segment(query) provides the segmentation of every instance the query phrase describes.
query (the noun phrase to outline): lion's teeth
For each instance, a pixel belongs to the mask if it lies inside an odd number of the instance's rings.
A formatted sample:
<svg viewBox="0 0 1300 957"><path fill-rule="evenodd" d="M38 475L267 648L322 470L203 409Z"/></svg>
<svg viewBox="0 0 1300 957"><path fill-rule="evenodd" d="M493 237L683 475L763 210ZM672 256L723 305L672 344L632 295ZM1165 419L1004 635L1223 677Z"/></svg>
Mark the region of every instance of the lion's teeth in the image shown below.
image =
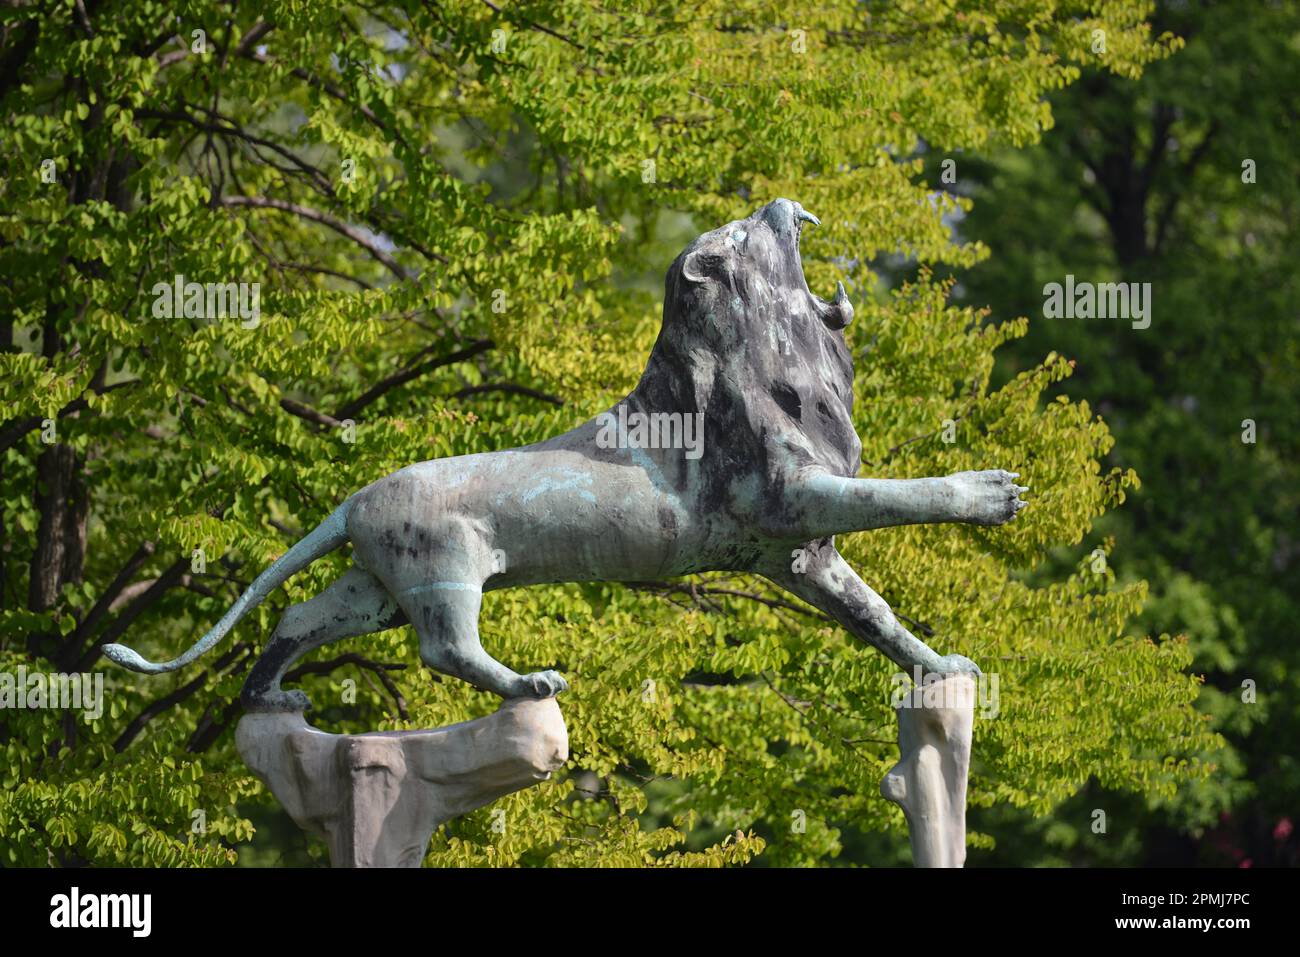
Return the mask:
<svg viewBox="0 0 1300 957"><path fill-rule="evenodd" d="M838 282L836 295L829 303L815 299L818 313L824 324L833 329L841 329L845 327L852 321L854 314L854 309L848 298L842 282Z"/></svg>

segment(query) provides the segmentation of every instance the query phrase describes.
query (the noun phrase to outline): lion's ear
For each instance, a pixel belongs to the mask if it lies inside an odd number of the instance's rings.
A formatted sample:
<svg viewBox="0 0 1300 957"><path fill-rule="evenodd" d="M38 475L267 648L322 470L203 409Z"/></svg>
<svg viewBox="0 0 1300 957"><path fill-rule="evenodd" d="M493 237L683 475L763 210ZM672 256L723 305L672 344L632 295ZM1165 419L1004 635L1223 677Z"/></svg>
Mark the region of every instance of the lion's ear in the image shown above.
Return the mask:
<svg viewBox="0 0 1300 957"><path fill-rule="evenodd" d="M689 281L696 283L703 282L710 274L717 275L724 262L724 257L715 251L704 249L696 249L688 253L682 262L682 276Z"/></svg>

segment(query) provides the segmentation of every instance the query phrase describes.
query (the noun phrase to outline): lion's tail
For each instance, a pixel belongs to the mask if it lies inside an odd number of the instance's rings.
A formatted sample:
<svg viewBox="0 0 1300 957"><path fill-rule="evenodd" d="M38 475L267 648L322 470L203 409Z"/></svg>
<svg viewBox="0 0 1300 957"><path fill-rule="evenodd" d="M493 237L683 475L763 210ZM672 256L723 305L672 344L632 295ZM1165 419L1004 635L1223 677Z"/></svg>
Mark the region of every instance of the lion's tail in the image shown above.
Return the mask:
<svg viewBox="0 0 1300 957"><path fill-rule="evenodd" d="M259 604L292 575L347 541L346 519L351 503L349 499L318 526L261 573L212 629L177 658L164 662L149 662L134 651L120 644L106 644L102 650L109 659L126 668L140 673L153 674L175 671L189 664L207 652L221 640L247 612Z"/></svg>

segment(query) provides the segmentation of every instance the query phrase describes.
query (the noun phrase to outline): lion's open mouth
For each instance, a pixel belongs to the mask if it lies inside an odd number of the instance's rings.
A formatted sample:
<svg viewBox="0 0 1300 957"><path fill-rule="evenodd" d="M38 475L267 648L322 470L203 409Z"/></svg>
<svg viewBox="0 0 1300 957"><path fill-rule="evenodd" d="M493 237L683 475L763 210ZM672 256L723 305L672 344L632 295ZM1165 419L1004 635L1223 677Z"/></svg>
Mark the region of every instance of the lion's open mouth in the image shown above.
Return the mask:
<svg viewBox="0 0 1300 957"><path fill-rule="evenodd" d="M825 326L831 329L843 329L851 322L854 312L842 282L838 282L836 296L830 301L825 300L809 291L816 313ZM802 232L805 223L821 226L819 218L803 209L801 205L794 203L795 219L795 252L799 259L800 271L802 275L802 265L799 249Z"/></svg>
<svg viewBox="0 0 1300 957"><path fill-rule="evenodd" d="M795 206L795 245L797 250L799 245L803 228L804 222L811 222L813 225L820 226L821 222L819 218L803 209L802 207L797 204Z"/></svg>
<svg viewBox="0 0 1300 957"><path fill-rule="evenodd" d="M815 295L813 297L816 311L823 324L832 329L842 329L850 323L854 314L853 307L847 296L844 286L842 282L837 282L837 291L835 297L828 302Z"/></svg>

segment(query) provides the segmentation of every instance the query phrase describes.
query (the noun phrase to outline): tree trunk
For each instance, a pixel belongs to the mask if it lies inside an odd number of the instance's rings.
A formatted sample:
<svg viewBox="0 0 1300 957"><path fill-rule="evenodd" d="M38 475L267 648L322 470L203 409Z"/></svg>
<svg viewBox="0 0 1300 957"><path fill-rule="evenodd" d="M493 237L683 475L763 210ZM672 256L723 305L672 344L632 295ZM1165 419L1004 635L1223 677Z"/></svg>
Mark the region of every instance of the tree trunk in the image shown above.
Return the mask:
<svg viewBox="0 0 1300 957"><path fill-rule="evenodd" d="M38 612L48 610L56 604L60 590L65 583L81 583L85 556L88 501L81 458L70 445L58 443L47 447L38 458L35 504L41 516L30 571L28 605L30 610Z"/></svg>

